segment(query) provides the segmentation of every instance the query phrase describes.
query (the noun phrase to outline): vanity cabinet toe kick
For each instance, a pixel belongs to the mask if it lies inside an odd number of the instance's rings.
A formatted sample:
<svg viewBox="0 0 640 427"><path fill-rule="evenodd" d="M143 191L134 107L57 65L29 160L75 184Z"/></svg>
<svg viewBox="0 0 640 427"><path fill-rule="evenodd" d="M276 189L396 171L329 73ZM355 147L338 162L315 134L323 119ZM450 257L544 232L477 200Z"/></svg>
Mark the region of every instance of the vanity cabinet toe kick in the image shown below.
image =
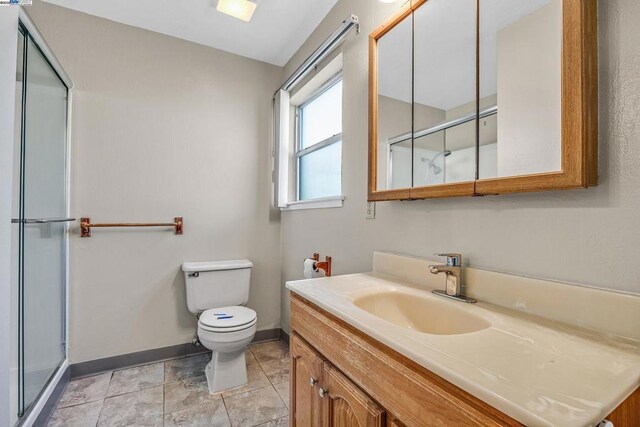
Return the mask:
<svg viewBox="0 0 640 427"><path fill-rule="evenodd" d="M340 426L378 427L387 426L523 426L519 422L431 372L415 362L384 345L298 295L292 292L291 303L291 339L290 422L293 427ZM617 427L640 427L640 388L606 418Z"/></svg>

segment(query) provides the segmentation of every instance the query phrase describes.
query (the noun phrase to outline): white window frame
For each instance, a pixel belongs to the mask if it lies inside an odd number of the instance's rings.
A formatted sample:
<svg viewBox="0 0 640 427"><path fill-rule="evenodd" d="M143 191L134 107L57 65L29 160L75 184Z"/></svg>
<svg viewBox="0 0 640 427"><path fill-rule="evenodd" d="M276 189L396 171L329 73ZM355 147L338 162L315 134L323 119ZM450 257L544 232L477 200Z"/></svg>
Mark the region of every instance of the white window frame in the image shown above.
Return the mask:
<svg viewBox="0 0 640 427"><path fill-rule="evenodd" d="M333 196L321 198L300 200L300 159L304 156L334 144L342 140L342 125L340 133L331 136L306 148L302 149L302 143L303 109L337 84L343 80L343 74L341 70L324 83L316 90L303 102L295 108L295 172L295 202L289 203L288 209L299 209L322 208L342 207L344 198L341 194ZM340 188L342 193L342 172L340 175L341 184ZM342 151L341 153L341 171L342 169Z"/></svg>

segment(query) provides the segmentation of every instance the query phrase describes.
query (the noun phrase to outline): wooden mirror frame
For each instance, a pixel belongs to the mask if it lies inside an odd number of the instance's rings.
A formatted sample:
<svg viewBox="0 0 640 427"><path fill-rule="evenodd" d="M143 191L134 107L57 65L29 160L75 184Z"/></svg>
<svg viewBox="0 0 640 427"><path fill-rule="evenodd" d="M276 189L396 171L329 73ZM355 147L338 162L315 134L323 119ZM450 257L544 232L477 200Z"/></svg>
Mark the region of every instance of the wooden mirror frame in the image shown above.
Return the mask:
<svg viewBox="0 0 640 427"><path fill-rule="evenodd" d="M385 190L377 190L378 100L378 40L429 0L412 0L369 35L369 118L368 201L405 200L450 197L493 195L510 193L582 188L597 185L598 177L598 79L597 24L597 0L562 0L563 38L562 42L561 171L484 179L472 181L417 187Z"/></svg>

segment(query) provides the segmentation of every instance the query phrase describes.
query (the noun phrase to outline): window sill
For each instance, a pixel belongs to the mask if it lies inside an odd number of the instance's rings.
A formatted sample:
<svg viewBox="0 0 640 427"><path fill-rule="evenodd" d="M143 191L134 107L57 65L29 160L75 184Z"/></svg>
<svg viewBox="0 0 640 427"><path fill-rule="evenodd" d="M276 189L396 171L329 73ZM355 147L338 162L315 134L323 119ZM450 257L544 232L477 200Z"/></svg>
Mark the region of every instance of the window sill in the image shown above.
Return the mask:
<svg viewBox="0 0 640 427"><path fill-rule="evenodd" d="M303 210L310 209L338 208L343 207L344 196L335 196L329 197L308 200L299 201L288 203L287 207L281 208L281 211Z"/></svg>

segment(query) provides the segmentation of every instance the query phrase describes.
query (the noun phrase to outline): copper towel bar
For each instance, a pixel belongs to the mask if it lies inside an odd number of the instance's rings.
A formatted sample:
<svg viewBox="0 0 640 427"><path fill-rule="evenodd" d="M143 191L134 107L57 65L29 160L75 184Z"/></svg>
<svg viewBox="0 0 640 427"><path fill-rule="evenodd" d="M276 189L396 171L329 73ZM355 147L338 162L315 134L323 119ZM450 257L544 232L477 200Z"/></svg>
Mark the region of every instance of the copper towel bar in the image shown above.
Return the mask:
<svg viewBox="0 0 640 427"><path fill-rule="evenodd" d="M92 224L90 217L83 217L80 224L81 230L81 237L91 237L91 228L97 227L97 228L120 227L174 227L176 235L183 235L183 217L175 217L173 223L100 223Z"/></svg>

